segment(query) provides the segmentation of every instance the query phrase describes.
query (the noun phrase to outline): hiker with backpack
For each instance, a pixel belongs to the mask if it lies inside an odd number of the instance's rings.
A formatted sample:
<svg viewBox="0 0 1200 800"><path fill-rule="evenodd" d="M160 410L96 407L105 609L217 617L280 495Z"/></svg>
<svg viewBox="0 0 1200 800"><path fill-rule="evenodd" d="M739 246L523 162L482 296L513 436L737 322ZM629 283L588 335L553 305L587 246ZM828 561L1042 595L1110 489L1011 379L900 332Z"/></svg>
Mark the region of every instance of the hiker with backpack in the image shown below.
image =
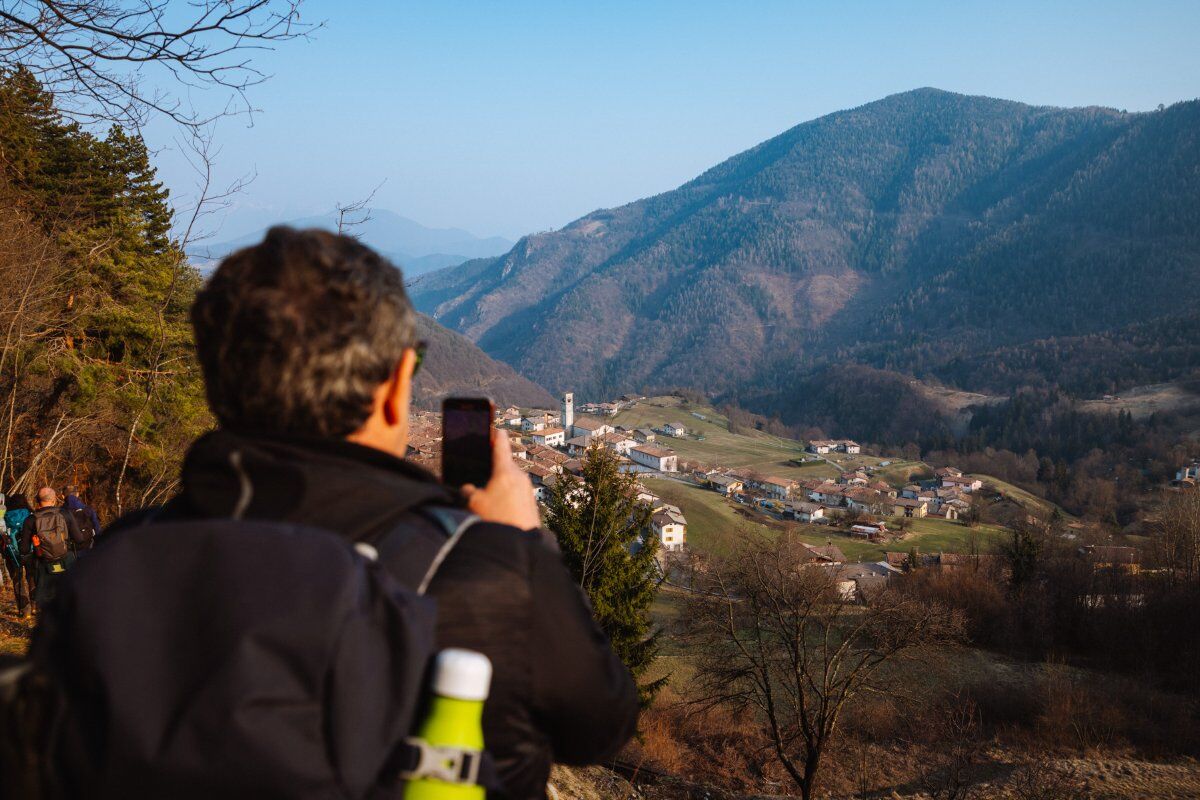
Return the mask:
<svg viewBox="0 0 1200 800"><path fill-rule="evenodd" d="M19 541L23 525L31 513L24 495L19 493L6 495L6 510L3 516L3 555L5 564L13 589L18 616L23 619L29 619L31 615L31 604L36 585L36 576L34 565L21 556Z"/></svg>
<svg viewBox="0 0 1200 800"><path fill-rule="evenodd" d="M96 538L102 530L98 516L94 508L83 502L78 495L79 489L74 485L68 485L65 490L65 498L64 509L73 516L86 542L78 549L83 550L90 549L94 544Z"/></svg>
<svg viewBox="0 0 1200 800"><path fill-rule="evenodd" d="M594 620L586 597L567 569L553 536L542 529L530 479L513 462L506 435L496 436L489 483L456 491L405 459L413 378L425 350L416 338L417 320L398 268L354 238L321 231L273 228L262 243L228 255L196 298L192 313L197 352L217 430L198 439L184 458L180 492L163 507L129 515L105 529L104 542L74 569L33 636L30 673L61 696L54 729L54 775L63 797L400 797L406 782L434 778L455 788L486 786L489 799L543 800L552 763L594 764L611 758L635 731L639 703L634 682ZM434 746L412 736L430 696L426 678L435 653L450 648L481 652L492 665L491 688L482 709L483 752Z"/></svg>
<svg viewBox="0 0 1200 800"><path fill-rule="evenodd" d="M21 529L19 545L20 554L27 567L31 563L35 565L36 588L31 601L35 613L54 597L60 581L74 562L74 549L83 546L85 540L73 516L60 506L57 493L52 487L42 487L37 494L37 506L25 520Z"/></svg>

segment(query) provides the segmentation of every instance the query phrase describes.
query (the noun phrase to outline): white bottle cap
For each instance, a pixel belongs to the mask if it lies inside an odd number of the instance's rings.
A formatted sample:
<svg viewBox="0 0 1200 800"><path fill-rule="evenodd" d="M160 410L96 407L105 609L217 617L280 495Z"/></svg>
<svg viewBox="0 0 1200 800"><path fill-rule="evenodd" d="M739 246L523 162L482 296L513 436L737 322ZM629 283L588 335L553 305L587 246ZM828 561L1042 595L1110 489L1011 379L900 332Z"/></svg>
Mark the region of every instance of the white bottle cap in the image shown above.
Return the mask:
<svg viewBox="0 0 1200 800"><path fill-rule="evenodd" d="M439 652L435 661L433 684L432 689L435 694L455 699L471 701L482 701L488 698L492 673L492 664L486 656L480 653L466 649L448 648Z"/></svg>

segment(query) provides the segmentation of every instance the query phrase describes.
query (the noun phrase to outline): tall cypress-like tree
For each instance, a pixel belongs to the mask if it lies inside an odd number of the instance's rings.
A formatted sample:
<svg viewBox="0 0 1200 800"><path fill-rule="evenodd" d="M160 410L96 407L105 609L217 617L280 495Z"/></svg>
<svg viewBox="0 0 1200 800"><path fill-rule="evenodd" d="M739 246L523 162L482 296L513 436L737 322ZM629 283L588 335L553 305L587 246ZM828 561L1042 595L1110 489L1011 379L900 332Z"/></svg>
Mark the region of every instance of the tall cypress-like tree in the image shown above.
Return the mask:
<svg viewBox="0 0 1200 800"><path fill-rule="evenodd" d="M658 632L652 629L649 613L659 582L655 558L659 541L647 532L651 509L636 500L636 476L620 472L618 456L606 448L591 447L586 454L581 478L565 474L552 486L547 500L546 523L558 539L566 564L589 597L597 621L608 636L616 653L639 682L639 693L644 706L665 683L665 678L644 683L640 682L658 653Z"/></svg>

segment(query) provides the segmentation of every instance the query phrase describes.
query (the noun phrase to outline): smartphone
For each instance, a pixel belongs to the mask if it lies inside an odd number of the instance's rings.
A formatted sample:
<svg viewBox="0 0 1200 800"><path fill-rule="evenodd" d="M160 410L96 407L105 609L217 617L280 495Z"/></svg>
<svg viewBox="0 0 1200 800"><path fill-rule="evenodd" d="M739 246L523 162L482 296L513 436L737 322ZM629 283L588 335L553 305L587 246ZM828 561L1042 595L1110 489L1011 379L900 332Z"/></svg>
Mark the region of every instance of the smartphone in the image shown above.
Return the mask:
<svg viewBox="0 0 1200 800"><path fill-rule="evenodd" d="M492 400L483 397L469 398L456 397L444 399L442 409L443 434L442 447L442 479L445 484L457 487L467 484L481 487L487 484L491 476L494 410Z"/></svg>

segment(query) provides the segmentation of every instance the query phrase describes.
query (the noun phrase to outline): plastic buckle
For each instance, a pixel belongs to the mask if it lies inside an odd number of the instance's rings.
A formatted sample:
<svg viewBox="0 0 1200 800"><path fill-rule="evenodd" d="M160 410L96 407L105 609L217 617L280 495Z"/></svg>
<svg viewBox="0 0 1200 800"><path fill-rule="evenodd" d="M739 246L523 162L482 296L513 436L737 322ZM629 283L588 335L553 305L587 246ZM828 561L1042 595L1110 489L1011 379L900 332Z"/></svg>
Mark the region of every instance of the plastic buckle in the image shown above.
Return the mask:
<svg viewBox="0 0 1200 800"><path fill-rule="evenodd" d="M451 746L434 746L419 738L409 737L404 741L417 752L417 762L414 769L400 773L406 781L427 778L454 784L477 785L482 759L482 752Z"/></svg>

